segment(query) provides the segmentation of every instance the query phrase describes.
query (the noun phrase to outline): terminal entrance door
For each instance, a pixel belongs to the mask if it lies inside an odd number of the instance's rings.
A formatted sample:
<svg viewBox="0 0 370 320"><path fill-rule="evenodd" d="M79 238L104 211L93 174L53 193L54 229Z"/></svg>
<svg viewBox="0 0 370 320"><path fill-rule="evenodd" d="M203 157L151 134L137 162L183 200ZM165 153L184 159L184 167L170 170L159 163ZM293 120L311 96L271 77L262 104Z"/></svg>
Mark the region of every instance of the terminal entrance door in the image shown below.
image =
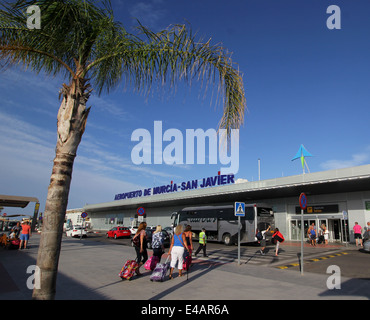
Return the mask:
<svg viewBox="0 0 370 320"><path fill-rule="evenodd" d="M291 233L291 240L301 240L301 231L302 233L301 220L299 219L292 219L290 223ZM304 220L303 233L304 231L304 239L307 240L308 240L307 234L309 226L313 223L315 223L316 226L316 220L311 219L309 220Z"/></svg>
<svg viewBox="0 0 370 320"><path fill-rule="evenodd" d="M348 224L347 220L339 219L329 219L329 240L331 237L331 241L338 242L348 242L349 240L349 233Z"/></svg>
<svg viewBox="0 0 370 320"><path fill-rule="evenodd" d="M318 218L306 219L304 221L304 239L308 240L307 234L309 226L314 222L318 234L323 224L328 228L329 232L329 242L346 242L349 237L349 232L348 228L347 221L342 219L327 218L317 217ZM302 232L301 223L301 219L291 219L290 224L290 232L291 240L301 240L301 230Z"/></svg>
<svg viewBox="0 0 370 320"><path fill-rule="evenodd" d="M338 219L330 219L329 222L329 230L330 234L329 234L332 241L341 241L341 231L340 220Z"/></svg>

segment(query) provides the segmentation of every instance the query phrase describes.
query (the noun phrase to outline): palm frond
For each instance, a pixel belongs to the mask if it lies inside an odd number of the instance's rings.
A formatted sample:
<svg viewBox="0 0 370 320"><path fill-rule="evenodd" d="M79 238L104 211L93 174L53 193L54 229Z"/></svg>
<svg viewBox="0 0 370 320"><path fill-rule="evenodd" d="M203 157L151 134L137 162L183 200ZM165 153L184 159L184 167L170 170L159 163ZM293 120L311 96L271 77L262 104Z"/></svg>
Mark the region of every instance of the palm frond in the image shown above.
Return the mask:
<svg viewBox="0 0 370 320"><path fill-rule="evenodd" d="M99 93L115 88L124 80L126 84L148 93L152 91L152 83L167 84L171 88L175 88L180 80L191 85L193 80L200 81L204 86L206 92L209 85L218 88L217 92L223 105L224 113L218 127L228 129L228 137L231 129L240 127L243 122L246 105L242 76L231 59L231 55L220 45L212 45L210 40L204 42L195 38L190 28L184 25L174 25L156 34L139 23L137 35L129 34L119 22L115 22L109 0L104 1L101 6L96 6L94 0L19 0L14 4L7 4L0 6L0 62L7 64L21 64L37 72L43 71L54 76L61 73L70 78L88 78ZM41 29L29 30L26 26L26 7L34 4L40 6L42 14Z"/></svg>
<svg viewBox="0 0 370 320"><path fill-rule="evenodd" d="M0 11L0 59L6 64L21 64L37 72L44 71L49 74L55 75L61 72L70 77L76 75L70 71L75 68L76 60L81 67L90 57L96 35L104 24L113 21L112 12L109 1L104 2L105 7L101 8L93 5L93 1L65 0L36 0L30 1L20 0L13 4L3 4ZM31 5L38 5L41 9L41 29L28 29L26 25L27 16L26 8Z"/></svg>
<svg viewBox="0 0 370 320"><path fill-rule="evenodd" d="M105 44L97 47L96 58L86 69L90 74L99 92L106 90L117 84L119 80L123 78L136 88L145 90L147 93L151 91L153 82L167 84L171 87L176 87L177 83L182 80L190 84L195 79L207 85L211 83L218 86L218 92L223 97L224 113L218 127L228 129L228 135L232 128L239 128L243 122L246 105L242 76L239 71L235 68L230 56L221 45L211 45L210 40L206 42L197 41L190 30L184 25L175 25L158 33L154 33L140 24L139 26L140 35L136 36L122 33L110 38L104 37L101 43L110 41L113 46L107 46L112 49L108 53ZM141 40L140 36L145 38Z"/></svg>

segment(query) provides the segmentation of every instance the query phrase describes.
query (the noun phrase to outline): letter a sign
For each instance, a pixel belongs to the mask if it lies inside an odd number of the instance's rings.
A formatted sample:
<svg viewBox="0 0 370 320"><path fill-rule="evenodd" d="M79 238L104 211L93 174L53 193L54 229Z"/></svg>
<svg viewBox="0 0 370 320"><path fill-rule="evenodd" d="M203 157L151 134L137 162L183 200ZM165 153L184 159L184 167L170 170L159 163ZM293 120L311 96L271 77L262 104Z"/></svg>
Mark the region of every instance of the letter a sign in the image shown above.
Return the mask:
<svg viewBox="0 0 370 320"><path fill-rule="evenodd" d="M235 216L243 216L244 218L245 214L245 203L241 202L235 202L235 206L234 208L235 212Z"/></svg>

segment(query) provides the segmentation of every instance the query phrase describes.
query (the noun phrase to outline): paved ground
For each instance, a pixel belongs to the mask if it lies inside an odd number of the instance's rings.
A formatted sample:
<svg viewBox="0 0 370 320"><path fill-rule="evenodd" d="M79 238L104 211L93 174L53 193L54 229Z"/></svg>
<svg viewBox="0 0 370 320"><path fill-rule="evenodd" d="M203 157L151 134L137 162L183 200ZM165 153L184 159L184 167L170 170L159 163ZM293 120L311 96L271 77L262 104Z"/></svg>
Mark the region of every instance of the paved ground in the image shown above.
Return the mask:
<svg viewBox="0 0 370 320"><path fill-rule="evenodd" d="M244 250L250 252L248 257L244 251L244 257L240 266L233 260L228 261L217 257L217 252L212 252L210 258L196 259L188 277L177 278L160 283L149 282L150 271L146 271L142 277L137 277L130 281L122 281L117 275L125 261L135 257L134 249L129 246L122 246L91 240L63 238L62 251L60 256L56 300L143 300L143 302L163 300L220 300L225 301L259 299L287 300L306 299L355 299L368 300L370 296L370 277L340 277L340 289L329 289L327 284L331 275L314 269L321 263L305 263L305 274L301 275L298 267L278 268L296 262L299 248L287 243L281 248L292 256L273 262L274 257L271 252L261 258L254 248ZM30 300L33 292L26 286L32 284L32 271L27 274L27 267L35 265L40 235L34 234L31 239L31 248L26 250L0 250L0 300ZM337 247L315 248L315 256L322 257L332 254L333 264L340 264L341 252L352 254L355 248ZM363 254L364 269L369 270L370 254ZM252 264L253 259L268 259L264 266L260 263ZM281 257L286 256L282 250Z"/></svg>

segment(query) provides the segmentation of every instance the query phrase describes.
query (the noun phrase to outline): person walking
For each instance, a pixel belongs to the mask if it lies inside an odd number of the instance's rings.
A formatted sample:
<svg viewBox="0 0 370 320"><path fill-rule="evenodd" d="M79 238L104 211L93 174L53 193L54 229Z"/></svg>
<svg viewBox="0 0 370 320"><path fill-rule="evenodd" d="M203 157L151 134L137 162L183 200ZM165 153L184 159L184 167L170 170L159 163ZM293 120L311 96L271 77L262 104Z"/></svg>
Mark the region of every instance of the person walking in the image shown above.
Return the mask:
<svg viewBox="0 0 370 320"><path fill-rule="evenodd" d="M279 248L279 244L285 240L283 236L280 232L278 228L275 228L274 230L274 234L272 236L273 240L274 239L276 243L275 252L275 256L278 256Z"/></svg>
<svg viewBox="0 0 370 320"><path fill-rule="evenodd" d="M312 246L316 246L316 239L317 235L315 225L316 224L312 223L308 230L307 235L310 240Z"/></svg>
<svg viewBox="0 0 370 320"><path fill-rule="evenodd" d="M23 221L21 227L22 227L21 236L20 234L20 239L19 250L23 249L22 248L23 243L24 245L24 249L27 249L27 244L29 240L31 233L31 226L30 226L28 221Z"/></svg>
<svg viewBox="0 0 370 320"><path fill-rule="evenodd" d="M192 233L191 229L191 225L187 225L185 228L184 233L186 240L187 245L189 249L189 254L191 255L193 250Z"/></svg>
<svg viewBox="0 0 370 320"><path fill-rule="evenodd" d="M206 229L204 228L202 228L202 230L199 234L199 246L194 254L195 258L200 251L201 250L203 250L203 255L204 257L208 257L206 253L206 242L207 244Z"/></svg>
<svg viewBox="0 0 370 320"><path fill-rule="evenodd" d="M161 225L158 225L153 233L152 240L152 242L153 256L157 256L159 262L161 259L161 257L165 250L164 245L164 241L163 236L162 229Z"/></svg>
<svg viewBox="0 0 370 320"><path fill-rule="evenodd" d="M139 270L141 266L145 263L148 258L147 247L147 237L145 229L146 229L147 225L145 222L141 222L139 226L137 231L133 239L133 241L137 257L136 259L138 264L138 266L136 270L135 271L138 276L142 275L141 274Z"/></svg>
<svg viewBox="0 0 370 320"><path fill-rule="evenodd" d="M263 255L265 254L264 251L266 247L266 231L267 233L270 229L271 227L270 224L266 230L258 231L257 229L257 234L256 234L258 242L259 242L261 247L260 252L261 255ZM259 231L261 235L259 237L258 233ZM258 239L259 238L261 239Z"/></svg>
<svg viewBox="0 0 370 320"><path fill-rule="evenodd" d="M192 263L192 257L193 247L192 236L191 225L187 225L185 228L184 233L188 249L189 250L184 252L184 269L187 271L191 265Z"/></svg>
<svg viewBox="0 0 370 320"><path fill-rule="evenodd" d="M368 240L370 240L370 222L367 222L367 229L365 226L365 231L363 235L363 243Z"/></svg>
<svg viewBox="0 0 370 320"><path fill-rule="evenodd" d="M354 236L356 241L356 247L358 246L358 242L360 242L360 246L363 247L362 236L362 227L357 223L359 222L355 222L355 224L353 228L354 232Z"/></svg>
<svg viewBox="0 0 370 320"><path fill-rule="evenodd" d="M180 224L175 228L168 254L171 255L170 272L169 278L172 279L173 277L173 271L177 264L179 271L179 277L182 277L183 262L184 250L188 250L188 248L183 230L183 226Z"/></svg>

